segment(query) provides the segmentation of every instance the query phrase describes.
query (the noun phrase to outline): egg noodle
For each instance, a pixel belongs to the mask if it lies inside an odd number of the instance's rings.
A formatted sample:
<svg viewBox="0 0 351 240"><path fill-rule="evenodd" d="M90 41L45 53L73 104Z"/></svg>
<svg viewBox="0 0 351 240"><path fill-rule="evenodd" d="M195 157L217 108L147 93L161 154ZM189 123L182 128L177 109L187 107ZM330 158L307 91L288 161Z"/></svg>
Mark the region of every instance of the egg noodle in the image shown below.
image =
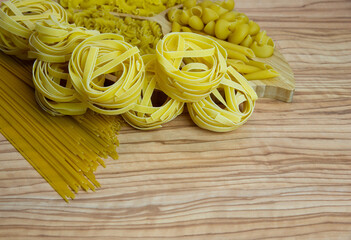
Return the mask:
<svg viewBox="0 0 351 240"><path fill-rule="evenodd" d="M234 130L245 123L251 115L253 111L257 95L253 90L244 77L231 67L229 67L226 75L222 80L220 86L212 92L212 95L196 103L187 103L189 113L192 119L199 127L216 132L225 132Z"/></svg>
<svg viewBox="0 0 351 240"><path fill-rule="evenodd" d="M101 158L111 157L117 160L116 146L118 143L116 133L121 125L117 119L111 119L107 116L95 114L91 111L83 115L76 118L64 117L55 117L45 113L38 106L33 95L33 89L18 77L11 73L3 66L3 62L12 60L1 53L1 61L0 68L1 72L0 83L0 131L16 148L38 172L56 191L64 200L73 199L75 194L80 189L89 190L93 190L100 185L95 178L94 173L99 165L106 166ZM12 64L21 67L18 63L12 62Z"/></svg>
<svg viewBox="0 0 351 240"><path fill-rule="evenodd" d="M68 62L74 49L76 48L76 46L87 38L91 36L97 35L100 33L97 31L90 31L84 28L75 26L74 24L60 23L54 15L51 15L49 19L44 21L40 21L36 22L34 30L29 39L29 45L30 49L28 52L28 57L41 60L46 62L50 62L61 63Z"/></svg>
<svg viewBox="0 0 351 240"><path fill-rule="evenodd" d="M65 105L75 103L76 91L72 89L68 73L68 61L75 46L92 33L78 28L72 29L72 26L68 25L66 11L59 5L53 1L35 0L27 0L19 1L13 0L2 2L0 9L0 48L4 53L17 56L22 59L38 58L34 64L33 78L29 78L29 64L20 62L1 53L0 58L0 131L65 201L74 198L79 189L94 190L101 185L95 178L94 173L99 165L105 166L103 159L109 157L115 159L119 158L115 149L118 144L117 133L121 125L119 118L97 114L91 111L86 111L84 115L56 117L50 115L72 114L72 108ZM51 114L47 114L39 109L37 103ZM33 90L35 86L36 93L34 98Z"/></svg>
<svg viewBox="0 0 351 240"><path fill-rule="evenodd" d="M52 114L79 115L90 109L98 113L110 115L122 115L126 122L136 128L145 130L157 128L173 119L181 113L184 103L193 103L200 102L208 97L211 93L218 92L217 88L221 85L225 85L222 79L232 79L227 77L235 72L241 76L241 83L243 78L234 68L230 68L230 74L227 65L227 52L223 47L211 38L193 33L172 33L165 35L157 45L155 55L145 55L142 59L137 48L125 42L122 37L116 34L105 34L91 35L79 44L73 50L68 66L68 71L66 65L62 63L48 63L37 60L33 67L33 77L37 94L37 99L43 109ZM155 90L165 93L169 97L162 106L155 107L150 98ZM193 121L201 127L213 131L229 131L234 129L244 121L235 122L236 127L219 129L215 125L220 123L212 122L213 128L205 127L195 120ZM238 108L230 108L229 112L238 111ZM254 103L247 108L253 109ZM252 103L257 99L251 97ZM40 50L36 55L41 56ZM47 36L43 32L41 36ZM146 61L147 67L143 66Z"/></svg>
<svg viewBox="0 0 351 240"><path fill-rule="evenodd" d="M73 193L81 189L87 190L99 185L93 174L99 164L104 166L102 159L110 156L117 159L115 147L118 143L116 132L119 128L119 122L115 116L121 115L127 123L136 128L146 130L158 128L180 115L186 104L190 115L196 125L207 130L219 132L231 131L245 123L252 114L257 96L244 77L239 71L249 76L260 71L270 71L269 67L249 59L255 54L244 46L231 45L227 49L219 42L213 38L190 32L170 33L164 36L156 45L156 53L141 56L138 48L126 42L122 36L114 33L101 33L68 23L65 11L61 6L51 1L29 0L20 1L10 0L3 3L0 13L0 27L0 49L5 53L28 59L35 59L32 70L32 82L22 81L5 69L5 63L0 64L5 72L0 82L0 111L1 131L19 150L33 166L65 200L75 197ZM228 56L233 50L246 57L242 60L228 62ZM156 98L162 94L166 96L160 105ZM30 87L35 87L35 98ZM39 110L38 105L49 114ZM198 9L192 9L196 15ZM71 118L62 116L71 114Z"/></svg>
<svg viewBox="0 0 351 240"><path fill-rule="evenodd" d="M23 59L28 59L28 54L29 46L28 41L30 36L34 30L36 21L48 19L52 16L55 16L59 22L67 22L67 13L59 4L53 1L41 0L13 0L9 1L5 1L1 2L0 15L0 50L7 54L16 56Z"/></svg>
<svg viewBox="0 0 351 240"><path fill-rule="evenodd" d="M142 94L139 96L137 104L135 105L133 109L127 112L122 115L125 121L135 128L144 130L148 129L152 129L161 127L161 124L164 124L172 120L177 116L181 114L183 110L184 103L171 98L169 96L161 106L155 106L155 103L152 102L152 96L155 94L157 97L157 92L161 91L158 86L156 79L155 72L157 71L155 67L156 59L156 55L144 55L143 58L145 65L146 76L144 82L142 90Z"/></svg>
<svg viewBox="0 0 351 240"><path fill-rule="evenodd" d="M81 97L82 101L86 103L88 107L94 111L102 114L113 115L121 114L133 108L140 94L144 78L144 65L141 57L138 48L131 45L125 42L122 37L116 34L106 34L108 33L90 37L84 41L73 51L69 66L69 73L74 87ZM112 83L108 85L106 83L107 79Z"/></svg>
<svg viewBox="0 0 351 240"><path fill-rule="evenodd" d="M227 56L226 50L213 40L204 36L192 33L169 33L156 45L157 64L158 70L156 73L160 88L169 96L179 101L186 102L196 102L208 96L219 84L227 70L227 66L226 62Z"/></svg>

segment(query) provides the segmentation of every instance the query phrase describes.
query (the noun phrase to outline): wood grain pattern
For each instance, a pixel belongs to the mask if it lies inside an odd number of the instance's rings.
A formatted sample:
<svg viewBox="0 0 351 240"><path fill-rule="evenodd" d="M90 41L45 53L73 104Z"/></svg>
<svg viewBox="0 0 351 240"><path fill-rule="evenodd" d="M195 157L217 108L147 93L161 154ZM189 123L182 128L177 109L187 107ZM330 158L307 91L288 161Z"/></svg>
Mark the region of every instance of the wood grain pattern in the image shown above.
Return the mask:
<svg viewBox="0 0 351 240"><path fill-rule="evenodd" d="M273 69L277 71L280 75L274 78L267 79L263 80L250 80L249 82L250 84L256 92L259 98L269 98L278 100L283 101L288 103L293 101L293 97L295 90L295 82L294 75L291 68L289 64L281 53L277 46L274 53L271 57L267 58L256 58L256 60L268 64L273 67Z"/></svg>
<svg viewBox="0 0 351 240"><path fill-rule="evenodd" d="M288 103L267 99L259 99L255 111L249 122L235 132L220 134L208 132L195 127L187 115L180 116L160 130L145 133L125 126L120 134L119 161L107 160L107 169L99 169L97 176L103 187L95 193L81 193L67 205L32 168L4 137L0 136L0 239L172 239L176 240L189 239L302 239L339 239L346 240L351 239L351 55L351 4L350 0L330 1L306 0L294 1L256 0L236 0L237 8L259 23L277 43L295 73L296 89L293 103Z"/></svg>

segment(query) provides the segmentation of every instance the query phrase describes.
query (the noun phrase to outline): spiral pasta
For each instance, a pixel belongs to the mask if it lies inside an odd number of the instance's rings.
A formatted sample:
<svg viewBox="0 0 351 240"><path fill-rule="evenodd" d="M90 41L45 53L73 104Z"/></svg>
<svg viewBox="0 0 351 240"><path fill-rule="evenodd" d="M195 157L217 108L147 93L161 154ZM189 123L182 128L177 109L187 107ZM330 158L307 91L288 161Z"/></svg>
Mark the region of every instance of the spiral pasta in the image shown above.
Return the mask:
<svg viewBox="0 0 351 240"><path fill-rule="evenodd" d="M181 102L195 102L201 100L209 95L213 89L217 87L226 72L227 66L226 62L227 54L224 48L214 41L207 37L192 33L171 33L164 36L162 40L158 42L156 49L158 72L157 70L156 75L160 89L169 96Z"/></svg>
<svg viewBox="0 0 351 240"><path fill-rule="evenodd" d="M123 41L122 37L118 35L105 33L95 36L91 36L81 43L74 49L69 64L69 73L74 87L78 93L81 101L87 104L88 108L96 112L108 115L112 115L121 114L133 108L140 94L144 78L144 67L142 59L137 48Z"/></svg>
<svg viewBox="0 0 351 240"><path fill-rule="evenodd" d="M22 59L28 59L27 54L29 47L28 40L35 27L35 23L40 20L49 19L50 16L55 16L60 23L67 22L67 15L65 10L56 2L47 0L9 0L1 3L0 14L0 49L7 54L16 56Z"/></svg>
<svg viewBox="0 0 351 240"><path fill-rule="evenodd" d="M100 0L93 0L95 1L89 0L90 1L84 0L60 0L60 4L64 7L70 9L70 10L95 8L98 10L114 12L119 12L143 16L151 16L159 13L165 10L170 7L172 7L183 2L183 0L170 0L166 1L156 0L135 0L131 1L125 0L116 0L112 1Z"/></svg>
<svg viewBox="0 0 351 240"><path fill-rule="evenodd" d="M63 63L69 61L74 48L80 43L88 37L99 34L99 31L93 31L82 28L77 27L73 24L63 23L58 22L55 16L50 16L51 20L41 21L36 23L35 31L34 31L29 40L30 50L28 53L28 58L36 58L48 62L58 62Z"/></svg>
<svg viewBox="0 0 351 240"><path fill-rule="evenodd" d="M245 123L251 115L254 109L255 103L257 96L256 94L248 83L247 80L231 67L229 67L228 72L221 82L219 88L215 89L211 95L201 101L187 104L188 110L191 117L195 124L204 129L217 132L225 132L234 130Z"/></svg>
<svg viewBox="0 0 351 240"><path fill-rule="evenodd" d="M71 19L77 26L85 27L85 28L93 30L97 30L101 33L116 33L124 37L125 41L139 48L141 54L154 54L157 42L162 38L162 34L160 26L156 23L151 21L133 19L129 17L124 18L120 18L113 15L107 11L99 11L95 9L88 9L72 14Z"/></svg>
<svg viewBox="0 0 351 240"><path fill-rule="evenodd" d="M155 106L155 103L153 103L153 95L157 95L157 91L158 89L155 76L155 67L156 59L155 55L144 55L143 58L145 66L146 75L144 83L141 94L135 107L122 115L125 121L135 128L145 130L149 130L157 128L162 127L162 125L172 120L180 114L182 113L183 109L184 103L168 97L164 101L161 106Z"/></svg>

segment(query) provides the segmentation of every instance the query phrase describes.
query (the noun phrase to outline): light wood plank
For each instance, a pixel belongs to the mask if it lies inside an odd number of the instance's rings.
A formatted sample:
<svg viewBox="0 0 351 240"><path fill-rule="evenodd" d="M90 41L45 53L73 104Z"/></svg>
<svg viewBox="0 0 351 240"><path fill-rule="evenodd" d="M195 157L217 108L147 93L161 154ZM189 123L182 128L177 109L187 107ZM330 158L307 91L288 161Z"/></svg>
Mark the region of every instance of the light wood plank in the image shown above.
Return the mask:
<svg viewBox="0 0 351 240"><path fill-rule="evenodd" d="M236 0L237 8L257 21L279 45L281 52L292 67L297 82L293 103L288 103L267 99L259 99L255 111L248 123L234 132L221 134L208 132L197 128L185 113L159 130L148 132L141 132L125 126L120 134L119 161L108 160L106 169L99 168L97 177L102 186L96 193L80 193L73 202L66 204L1 135L0 140L0 239L172 239L176 240L191 239L302 239L338 239L347 240L351 238L351 34L351 2L347 0L333 1L303 0L298 1L276 0Z"/></svg>

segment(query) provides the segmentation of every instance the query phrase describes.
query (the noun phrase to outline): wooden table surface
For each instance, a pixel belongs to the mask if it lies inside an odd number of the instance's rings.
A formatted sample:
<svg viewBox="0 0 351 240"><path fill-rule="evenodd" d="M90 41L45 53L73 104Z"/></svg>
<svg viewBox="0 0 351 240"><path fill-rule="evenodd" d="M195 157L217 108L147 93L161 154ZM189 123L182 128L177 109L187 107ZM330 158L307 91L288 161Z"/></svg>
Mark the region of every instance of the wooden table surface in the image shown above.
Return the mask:
<svg viewBox="0 0 351 240"><path fill-rule="evenodd" d="M150 132L142 132L125 126L120 133L119 161L107 160L107 169L100 168L96 175L102 186L97 192L81 192L68 204L64 202L3 136L0 136L0 239L236 239L351 239L351 1L285 0L236 0L237 9L246 13L252 19L257 21L273 38L292 67L296 80L296 90L292 104L266 99L259 100L252 118L241 129L228 133L214 133L196 128L187 115L182 115L162 129Z"/></svg>

